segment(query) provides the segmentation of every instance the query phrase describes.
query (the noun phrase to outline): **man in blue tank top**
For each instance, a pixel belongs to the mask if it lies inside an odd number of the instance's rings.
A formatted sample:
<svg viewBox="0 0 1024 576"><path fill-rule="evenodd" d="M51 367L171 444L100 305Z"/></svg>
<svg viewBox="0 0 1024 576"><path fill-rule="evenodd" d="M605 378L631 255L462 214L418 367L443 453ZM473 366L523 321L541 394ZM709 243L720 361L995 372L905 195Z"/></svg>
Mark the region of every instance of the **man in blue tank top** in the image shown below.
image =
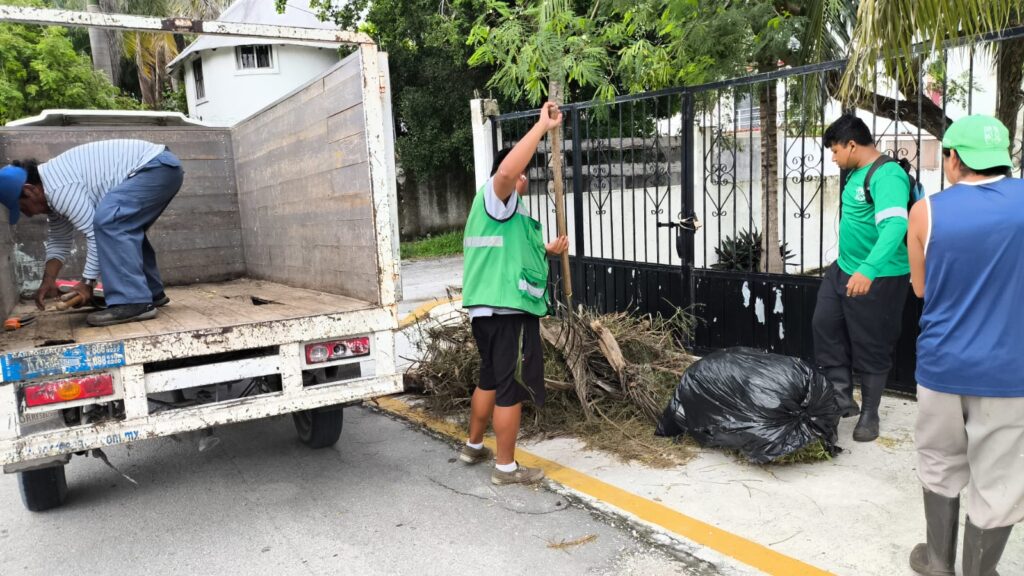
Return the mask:
<svg viewBox="0 0 1024 576"><path fill-rule="evenodd" d="M954 576L961 490L968 492L963 558L963 576L997 576L996 568L1014 524L1024 520L1024 308L1019 300L1024 291L1024 180L1010 177L1009 131L994 117L975 115L956 121L943 136L944 172L953 186L916 204L910 214L908 242L913 288L925 301L917 350L918 417L914 436L918 454L918 474L923 486L928 541L913 548L910 565L918 574Z"/></svg>

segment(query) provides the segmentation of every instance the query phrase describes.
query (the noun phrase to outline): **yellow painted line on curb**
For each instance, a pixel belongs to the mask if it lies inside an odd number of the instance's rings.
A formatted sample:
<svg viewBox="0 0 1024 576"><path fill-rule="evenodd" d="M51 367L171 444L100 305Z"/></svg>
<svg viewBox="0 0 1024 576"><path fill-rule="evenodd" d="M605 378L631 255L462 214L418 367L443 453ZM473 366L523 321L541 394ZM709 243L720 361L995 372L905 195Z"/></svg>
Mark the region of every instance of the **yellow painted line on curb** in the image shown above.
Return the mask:
<svg viewBox="0 0 1024 576"><path fill-rule="evenodd" d="M399 329L404 329L414 324L427 315L434 308L460 300L462 298L449 298L445 299L439 299L428 302L418 307L399 321Z"/></svg>
<svg viewBox="0 0 1024 576"><path fill-rule="evenodd" d="M542 468L549 479L620 509L638 518L773 576L833 576L831 573L709 524L575 470L517 448L517 460L526 466ZM384 397L374 400L381 409L455 439L463 440L467 432L461 426L438 420L394 397ZM485 438L485 445L495 450L493 438Z"/></svg>

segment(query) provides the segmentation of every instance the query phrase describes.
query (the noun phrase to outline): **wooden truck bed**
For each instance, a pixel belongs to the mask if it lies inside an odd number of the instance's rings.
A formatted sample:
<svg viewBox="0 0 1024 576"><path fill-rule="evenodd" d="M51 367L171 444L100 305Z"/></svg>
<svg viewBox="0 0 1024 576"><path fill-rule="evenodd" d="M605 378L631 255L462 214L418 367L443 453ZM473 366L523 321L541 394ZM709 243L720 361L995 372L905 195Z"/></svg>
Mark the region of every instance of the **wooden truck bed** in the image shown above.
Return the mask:
<svg viewBox="0 0 1024 576"><path fill-rule="evenodd" d="M21 302L12 314L36 313L36 322L19 330L0 333L0 352L12 352L52 345L98 343L194 331L341 313L374 308L373 304L361 300L257 280L242 279L226 282L170 287L165 291L172 302L160 309L156 319L101 328L87 326L85 318L93 309L37 312L34 303Z"/></svg>

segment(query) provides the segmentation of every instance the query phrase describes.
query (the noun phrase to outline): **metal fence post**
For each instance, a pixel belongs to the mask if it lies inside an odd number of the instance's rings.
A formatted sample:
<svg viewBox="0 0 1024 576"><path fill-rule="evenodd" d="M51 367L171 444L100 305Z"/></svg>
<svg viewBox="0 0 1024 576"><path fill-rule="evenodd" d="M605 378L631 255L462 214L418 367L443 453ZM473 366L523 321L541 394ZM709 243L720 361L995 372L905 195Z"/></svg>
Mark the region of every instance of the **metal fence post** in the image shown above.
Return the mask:
<svg viewBox="0 0 1024 576"><path fill-rule="evenodd" d="M586 284L583 280L585 247L584 210L583 195L582 140L580 132L580 109L574 106L571 111L572 131L572 163L573 167L572 176L574 227L574 237L573 244L576 256L574 260L574 293L582 295L576 299L580 302L590 304L587 298L585 288Z"/></svg>
<svg viewBox="0 0 1024 576"><path fill-rule="evenodd" d="M681 221L691 217L695 218L694 178L695 174L694 155L695 105L692 92L687 91L682 94L681 119L682 140L681 145L681 178L682 200ZM683 285L687 287L687 300L681 308L687 308L695 304L695 281L693 272L695 257L695 231L691 232L683 228L678 228L677 233L681 239L682 249L680 255L683 278Z"/></svg>

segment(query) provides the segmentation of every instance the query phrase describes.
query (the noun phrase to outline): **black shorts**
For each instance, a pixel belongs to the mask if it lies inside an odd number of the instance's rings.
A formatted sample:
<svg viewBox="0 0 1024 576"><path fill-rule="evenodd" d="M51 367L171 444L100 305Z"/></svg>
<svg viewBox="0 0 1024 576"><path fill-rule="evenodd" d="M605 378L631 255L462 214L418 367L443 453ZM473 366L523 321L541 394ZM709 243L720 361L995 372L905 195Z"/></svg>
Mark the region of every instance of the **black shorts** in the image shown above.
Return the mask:
<svg viewBox="0 0 1024 576"><path fill-rule="evenodd" d="M481 372L478 387L482 390L496 392L495 405L502 407L510 407L528 400L538 407L543 405L545 400L543 348L541 340L539 318L526 314L514 314L475 318L472 322L472 331L478 347L481 359Z"/></svg>

